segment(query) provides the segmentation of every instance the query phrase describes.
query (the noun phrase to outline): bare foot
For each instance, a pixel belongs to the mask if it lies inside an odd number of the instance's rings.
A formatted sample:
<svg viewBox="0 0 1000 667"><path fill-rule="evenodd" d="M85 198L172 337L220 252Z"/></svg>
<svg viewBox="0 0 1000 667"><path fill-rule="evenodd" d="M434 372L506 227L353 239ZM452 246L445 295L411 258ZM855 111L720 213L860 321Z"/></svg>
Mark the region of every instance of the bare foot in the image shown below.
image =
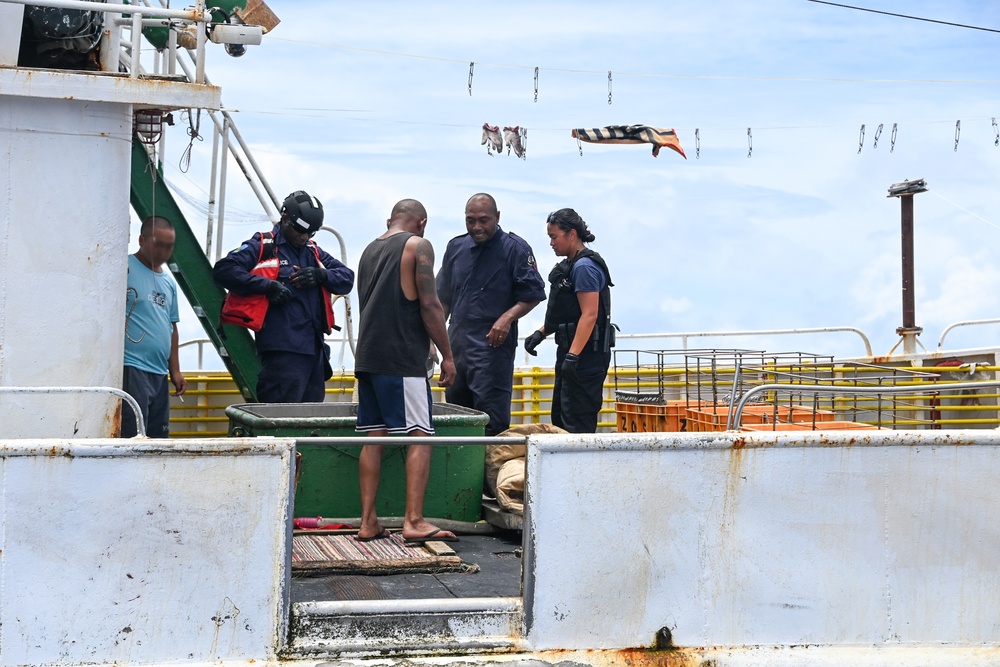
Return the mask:
<svg viewBox="0 0 1000 667"><path fill-rule="evenodd" d="M413 523L404 522L402 533L404 539L416 539L425 538L431 533L435 533L433 538L448 538L453 540L457 538L453 532L441 529L425 520L421 520Z"/></svg>
<svg viewBox="0 0 1000 667"><path fill-rule="evenodd" d="M378 535L381 535L384 530L380 523L375 523L374 526L367 526L363 524L360 527L357 536L360 539L364 539L366 540Z"/></svg>

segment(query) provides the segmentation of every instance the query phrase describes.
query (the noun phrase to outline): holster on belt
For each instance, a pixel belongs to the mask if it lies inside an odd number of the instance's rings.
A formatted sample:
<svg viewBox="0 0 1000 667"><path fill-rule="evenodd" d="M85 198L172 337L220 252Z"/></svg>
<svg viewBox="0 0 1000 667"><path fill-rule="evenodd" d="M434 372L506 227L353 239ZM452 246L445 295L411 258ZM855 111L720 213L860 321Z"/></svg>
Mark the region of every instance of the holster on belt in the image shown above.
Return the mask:
<svg viewBox="0 0 1000 667"><path fill-rule="evenodd" d="M611 348L615 346L616 332L620 328L615 323L608 322L606 326L606 331L604 336L600 336L599 327L595 325L592 332L590 346L593 351L598 352L608 352ZM577 323L567 323L558 325L555 335L555 341L558 346L568 347L572 344L577 328Z"/></svg>

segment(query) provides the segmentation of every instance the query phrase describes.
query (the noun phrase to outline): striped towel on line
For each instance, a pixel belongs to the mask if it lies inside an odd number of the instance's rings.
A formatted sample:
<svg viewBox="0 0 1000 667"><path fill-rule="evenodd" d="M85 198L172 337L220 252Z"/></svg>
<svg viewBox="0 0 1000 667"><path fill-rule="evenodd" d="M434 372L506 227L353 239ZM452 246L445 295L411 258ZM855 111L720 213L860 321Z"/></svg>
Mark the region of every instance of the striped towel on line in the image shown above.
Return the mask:
<svg viewBox="0 0 1000 667"><path fill-rule="evenodd" d="M674 129L666 129L643 125L615 125L598 128L582 129L572 129L572 136L578 140L595 143L631 144L648 143L653 144L652 155L656 157L661 147L667 147L675 151L686 159L686 155L680 144L679 140Z"/></svg>

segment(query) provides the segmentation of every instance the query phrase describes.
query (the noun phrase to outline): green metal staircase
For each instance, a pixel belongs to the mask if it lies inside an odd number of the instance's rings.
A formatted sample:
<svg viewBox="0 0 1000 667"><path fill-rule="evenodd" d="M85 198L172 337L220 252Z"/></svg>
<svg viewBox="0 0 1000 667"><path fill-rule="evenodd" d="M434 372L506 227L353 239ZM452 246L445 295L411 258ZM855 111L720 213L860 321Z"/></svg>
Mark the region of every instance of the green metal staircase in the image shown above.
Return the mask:
<svg viewBox="0 0 1000 667"><path fill-rule="evenodd" d="M226 290L215 284L212 275L212 266L193 233L166 184L161 169L155 169L142 143L133 138L130 197L131 205L141 220L153 214L173 221L176 235L176 245L168 265L176 280L247 402L256 402L255 387L260 368L252 337L248 330L230 325L219 326L219 317Z"/></svg>

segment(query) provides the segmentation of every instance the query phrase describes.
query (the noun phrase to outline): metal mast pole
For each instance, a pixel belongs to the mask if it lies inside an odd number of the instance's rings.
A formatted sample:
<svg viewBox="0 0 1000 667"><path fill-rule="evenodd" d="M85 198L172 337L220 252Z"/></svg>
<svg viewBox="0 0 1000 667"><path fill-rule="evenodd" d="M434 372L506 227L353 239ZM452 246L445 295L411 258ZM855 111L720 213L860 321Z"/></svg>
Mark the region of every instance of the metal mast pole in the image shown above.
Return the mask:
<svg viewBox="0 0 1000 667"><path fill-rule="evenodd" d="M913 195L927 191L926 183L922 178L894 184L889 189L888 197L899 197L901 205L901 248L902 270L902 326L897 328L896 333L902 338L904 354L916 354L917 336L922 332L922 328L916 325L915 310L914 261Z"/></svg>

